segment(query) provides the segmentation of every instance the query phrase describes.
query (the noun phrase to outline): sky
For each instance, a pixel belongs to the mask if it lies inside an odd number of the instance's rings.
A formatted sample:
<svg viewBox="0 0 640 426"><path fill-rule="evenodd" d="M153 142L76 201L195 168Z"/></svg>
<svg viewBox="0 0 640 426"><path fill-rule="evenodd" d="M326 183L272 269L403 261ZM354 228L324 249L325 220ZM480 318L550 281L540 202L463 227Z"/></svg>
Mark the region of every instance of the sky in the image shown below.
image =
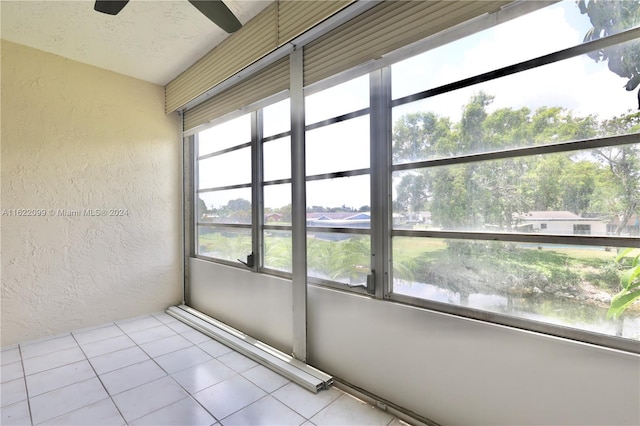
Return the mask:
<svg viewBox="0 0 640 426"><path fill-rule="evenodd" d="M392 95L394 99L579 44L591 25L586 15L581 15L574 0L566 0L559 3L392 65ZM637 93L624 91L626 80L608 70L606 63L598 63L585 55L395 108L393 112L394 121L407 112L431 111L459 122L462 108L473 94L482 90L496 98L487 110L528 107L533 110L541 106L559 106L572 110L578 115L596 114L602 119L622 114L637 107ZM369 167L369 116L307 132L307 174L315 174ZM308 124L368 107L368 75L361 77L307 97L305 103L306 120ZM370 204L368 180L366 176L307 183L307 204L331 207L345 205L356 208ZM200 155L251 140L247 118L241 118L200 133ZM265 177L272 180L290 177L290 150L288 138L265 144ZM239 165L240 158L247 158L247 154L238 153L233 161L203 160L201 165L223 170L224 183L217 182L201 167L201 185L247 183L247 168ZM264 109L265 137L289 130L289 103L285 100ZM290 185L280 185L265 188L265 207L279 207L290 203ZM209 193L205 200L208 205L223 205L238 194Z"/></svg>

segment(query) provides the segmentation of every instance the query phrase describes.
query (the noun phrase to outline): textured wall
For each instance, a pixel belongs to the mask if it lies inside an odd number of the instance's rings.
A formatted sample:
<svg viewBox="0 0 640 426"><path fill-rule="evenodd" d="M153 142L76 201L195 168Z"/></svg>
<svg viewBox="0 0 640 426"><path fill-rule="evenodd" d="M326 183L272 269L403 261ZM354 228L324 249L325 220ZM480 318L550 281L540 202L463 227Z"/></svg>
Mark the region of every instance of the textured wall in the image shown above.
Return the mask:
<svg viewBox="0 0 640 426"><path fill-rule="evenodd" d="M180 138L178 116L165 116L162 87L2 40L1 159L1 225L2 291L1 336L3 345L160 310L181 300L180 185ZM125 209L122 216L95 216L96 210ZM21 211L16 209L41 209L45 211ZM38 214L42 216L16 216L19 214Z"/></svg>

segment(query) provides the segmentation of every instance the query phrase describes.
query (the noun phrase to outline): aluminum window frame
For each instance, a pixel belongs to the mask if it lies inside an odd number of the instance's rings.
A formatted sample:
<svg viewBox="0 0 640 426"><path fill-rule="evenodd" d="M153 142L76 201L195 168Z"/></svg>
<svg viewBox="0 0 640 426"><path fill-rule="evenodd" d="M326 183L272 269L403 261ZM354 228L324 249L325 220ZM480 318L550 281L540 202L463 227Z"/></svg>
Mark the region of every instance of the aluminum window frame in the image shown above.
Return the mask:
<svg viewBox="0 0 640 426"><path fill-rule="evenodd" d="M243 144L242 148L235 147L202 156L206 158L252 146L252 160L257 167L252 166L252 183L224 187L204 188L202 192L247 188L252 189L252 224L219 224L219 227L252 229L255 264L251 271L293 279L294 274L264 267L264 230L291 231L293 240L306 240L309 232L347 233L369 235L371 244L371 269L375 282L375 294L371 295L363 288L355 288L343 283L308 276L308 269L305 263L308 283L471 319L572 340L640 354L640 344L635 340L552 324L463 306L444 303L393 293L393 263L392 242L394 237L408 237L583 245L640 246L640 239L632 237L580 235L526 234L498 232L482 232L394 229L392 222L392 174L398 171L573 151L639 143L638 133L499 150L399 164L392 163L392 112L395 107L580 55L592 50L640 38L640 28L634 28L608 37L578 45L403 97L392 99L391 82L391 67L394 63L541 8L552 2L517 2L494 14L482 16L366 63L303 88L301 67L294 72L304 97L364 75L369 75L369 107L306 125L302 107L302 141L307 131L367 115L370 122L370 167L304 177L304 183L342 177L370 175L371 205L371 220L369 229L307 226L304 236L293 236L293 225L264 224L263 194L266 186L293 183L294 177L265 181L262 175L263 159L261 150L262 144L288 136L293 139L300 132L288 131L262 138L261 109L287 97L294 93L279 93L184 133L192 149L184 151L194 159L184 163L191 165L191 187L185 183L188 192L195 197L190 201L185 195L186 211L191 210L191 242L186 255L243 269L240 263L198 255L198 225L211 226L197 221L198 182L198 133L212 126L248 113L252 114L252 141ZM300 113L290 110L292 120L300 121ZM298 46L290 56L302 56L302 47Z"/></svg>
<svg viewBox="0 0 640 426"><path fill-rule="evenodd" d="M363 108L308 124L304 128L305 133L314 130L324 128L358 118L368 116L370 129L372 120L372 96L371 73L357 72L345 79L343 74L340 79L330 78L328 84L324 81L305 88L304 93L305 97L313 95L367 75L369 80L368 91L369 107ZM369 228L354 228L337 226L333 227L311 226L307 224L305 237L308 238L309 233L349 234L362 235L368 235L370 242L369 256L370 260L368 275L374 274L373 242L374 238L373 225L374 227L373 208L370 209L371 220ZM370 192L373 192L373 170L370 153L370 166L366 168L361 168L309 175L305 176L305 184L311 182L326 181L331 179L362 176L369 176ZM308 283L364 295L372 295L366 290L366 285L352 284L316 277L309 275L308 262L307 263L307 279ZM373 142L374 138L370 131L368 144L371 153L374 149ZM371 195L369 201L370 207L372 203Z"/></svg>
<svg viewBox="0 0 640 426"><path fill-rule="evenodd" d="M636 340L591 331L498 313L486 310L393 293L393 270L392 266L386 284L391 290L386 296L389 300L414 306L463 317L545 334L640 354L640 346ZM389 96L386 99L391 110L396 107L450 92L459 89L514 74L585 54L594 50L622 43L640 38L640 28L636 27L610 36L564 49L528 60L392 100ZM534 146L502 149L478 153L459 154L449 157L396 164L390 165L387 177L391 178L394 172L450 165L470 164L475 162L579 151L597 148L621 146L640 143L640 132L621 135L577 140ZM406 230L389 227L388 240L392 245L393 237L410 237L464 240L559 244L568 244L578 246L597 246L640 247L640 238L622 236L534 234L497 232L436 230ZM388 258L392 265L391 252ZM387 143L392 146L391 137ZM390 205L389 214L393 213Z"/></svg>
<svg viewBox="0 0 640 426"><path fill-rule="evenodd" d="M250 113L251 131L251 140L234 146L211 152L201 156L199 154L199 133L211 128L247 114L247 112L238 112L211 123L207 126L198 128L194 132L190 132L188 137L192 140L193 166L192 187L193 195L193 243L191 249L194 257L200 259L235 267L243 267L241 263L221 258L204 255L199 252L200 236L200 229L204 228L217 229L250 229L252 239L251 246L255 246L254 226L255 216L254 199L255 195L254 186L255 165L253 164L255 152L255 127L254 122L255 110ZM250 189L252 193L252 223L248 224L230 223L219 223L201 222L198 216L198 205L201 194L224 191L234 189ZM251 172L252 182L248 183L200 188L199 182L200 178L200 161L219 156L250 147L250 155L252 159Z"/></svg>
<svg viewBox="0 0 640 426"><path fill-rule="evenodd" d="M261 221L257 229L260 238L259 245L259 258L258 271L263 273L288 279L292 279L292 272L271 268L265 265L265 258L264 233L269 230L284 231L288 231L292 233L292 229L293 225L270 225L264 222L265 211L263 202L264 198L264 187L286 184L291 185L293 181L292 177L280 179L276 179L264 180L264 157L261 155L261 163L262 169L260 172L260 178L257 184L259 188L260 198L260 215ZM287 137L291 138L293 133L291 127L289 130L265 137L261 135L258 140L258 145L262 152L264 144L282 139ZM260 109L260 116L263 109L277 102L271 104L265 105ZM264 129L261 119L261 129ZM293 265L293 259L291 261Z"/></svg>

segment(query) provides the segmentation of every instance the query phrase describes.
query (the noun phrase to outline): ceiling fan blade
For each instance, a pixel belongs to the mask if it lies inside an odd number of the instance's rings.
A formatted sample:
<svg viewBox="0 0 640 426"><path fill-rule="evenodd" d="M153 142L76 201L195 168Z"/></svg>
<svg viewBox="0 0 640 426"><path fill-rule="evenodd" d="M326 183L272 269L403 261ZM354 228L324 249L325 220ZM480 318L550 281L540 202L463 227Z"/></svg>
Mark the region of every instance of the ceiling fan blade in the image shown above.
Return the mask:
<svg viewBox="0 0 640 426"><path fill-rule="evenodd" d="M99 12L111 15L117 15L125 6L129 0L95 0L94 10Z"/></svg>
<svg viewBox="0 0 640 426"><path fill-rule="evenodd" d="M232 33L240 29L242 25L235 16L221 0L190 0L188 1L209 19L221 28L228 33Z"/></svg>

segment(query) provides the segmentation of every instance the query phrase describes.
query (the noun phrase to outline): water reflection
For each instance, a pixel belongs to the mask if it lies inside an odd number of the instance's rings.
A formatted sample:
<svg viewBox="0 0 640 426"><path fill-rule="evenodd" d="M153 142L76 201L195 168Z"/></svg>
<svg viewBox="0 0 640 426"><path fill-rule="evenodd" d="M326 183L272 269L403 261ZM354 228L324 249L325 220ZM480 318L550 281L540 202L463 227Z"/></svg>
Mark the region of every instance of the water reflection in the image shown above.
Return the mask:
<svg viewBox="0 0 640 426"><path fill-rule="evenodd" d="M619 321L607 320L606 315L607 309L570 300L556 300L542 296L534 298L507 297L499 295L476 293L466 296L456 292L430 284L400 280L394 280L393 289L394 293L418 298L468 307L532 320L557 325L585 330L637 340L640 340L640 315L629 313L625 314Z"/></svg>

